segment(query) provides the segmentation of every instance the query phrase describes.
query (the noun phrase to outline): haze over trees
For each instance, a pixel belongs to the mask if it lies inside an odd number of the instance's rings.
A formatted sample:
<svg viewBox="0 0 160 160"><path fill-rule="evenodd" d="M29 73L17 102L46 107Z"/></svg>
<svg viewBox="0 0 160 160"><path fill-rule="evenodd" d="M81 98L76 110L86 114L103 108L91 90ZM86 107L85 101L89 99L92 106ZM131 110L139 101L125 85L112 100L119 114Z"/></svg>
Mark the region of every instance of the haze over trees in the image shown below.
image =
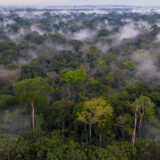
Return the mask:
<svg viewBox="0 0 160 160"><path fill-rule="evenodd" d="M148 9L137 7L130 7L118 6L111 8L111 6L83 6L79 7L68 7L64 8L58 7L39 9L41 8L10 8L0 7L0 122L0 160L72 160L159 160L160 154L160 39L160 16L158 8Z"/></svg>

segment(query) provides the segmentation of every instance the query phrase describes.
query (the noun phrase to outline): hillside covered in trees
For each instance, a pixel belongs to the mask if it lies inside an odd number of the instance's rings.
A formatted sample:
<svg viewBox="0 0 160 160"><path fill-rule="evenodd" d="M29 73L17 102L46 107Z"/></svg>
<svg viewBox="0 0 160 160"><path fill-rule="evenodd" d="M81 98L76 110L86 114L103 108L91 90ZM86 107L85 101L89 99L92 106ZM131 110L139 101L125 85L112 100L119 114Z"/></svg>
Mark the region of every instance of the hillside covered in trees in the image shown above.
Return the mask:
<svg viewBox="0 0 160 160"><path fill-rule="evenodd" d="M0 7L0 16L0 160L114 160L160 160L160 15L159 10L145 10L140 8L124 7L105 7L97 8L92 6L88 7L38 9L34 8L10 8Z"/></svg>

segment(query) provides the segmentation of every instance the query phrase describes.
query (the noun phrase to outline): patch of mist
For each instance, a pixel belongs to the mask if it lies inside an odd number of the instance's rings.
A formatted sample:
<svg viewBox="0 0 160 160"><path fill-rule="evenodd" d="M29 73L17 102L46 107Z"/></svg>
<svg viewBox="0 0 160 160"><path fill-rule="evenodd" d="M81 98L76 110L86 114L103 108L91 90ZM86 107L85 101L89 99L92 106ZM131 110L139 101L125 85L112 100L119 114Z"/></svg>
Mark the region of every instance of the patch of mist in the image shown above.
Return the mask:
<svg viewBox="0 0 160 160"><path fill-rule="evenodd" d="M82 29L84 30L80 30L79 32L75 32L72 36L71 34L71 39L74 39L83 41L84 39L84 41L89 40L93 40L94 36L96 35L96 31L88 29Z"/></svg>
<svg viewBox="0 0 160 160"><path fill-rule="evenodd" d="M53 50L59 51L66 50L72 50L74 49L70 46L65 44L60 44L49 42L45 42L44 45L45 46L50 49Z"/></svg>
<svg viewBox="0 0 160 160"><path fill-rule="evenodd" d="M3 125L1 129L5 131L6 132L12 133L16 133L22 131L24 131L26 129L28 130L31 126L31 120L30 120L31 118L30 117L32 116L28 115L24 115L22 110L18 109L17 109L14 111L5 110L2 117L3 117L2 120L5 128L3 128Z"/></svg>
<svg viewBox="0 0 160 160"><path fill-rule="evenodd" d="M134 23L130 23L125 25L121 28L120 28L119 32L112 36L111 38L115 41L120 41L124 39L127 39L134 38L140 34L140 31L139 31Z"/></svg>
<svg viewBox="0 0 160 160"><path fill-rule="evenodd" d="M10 39L16 43L19 44L20 40L22 40L23 37L28 34L28 31L26 29L22 28L19 28L21 29L17 32L19 33L8 33L8 35L9 39Z"/></svg>
<svg viewBox="0 0 160 160"><path fill-rule="evenodd" d="M107 44L103 44L99 42L99 43L96 44L96 47L100 49L101 49L102 53L106 53L110 48L111 47Z"/></svg>
<svg viewBox="0 0 160 160"><path fill-rule="evenodd" d="M157 34L154 42L160 42L160 34Z"/></svg>
<svg viewBox="0 0 160 160"><path fill-rule="evenodd" d="M8 70L4 69L0 71L0 79L4 81L12 84L20 80L20 75L19 70L15 69L17 70Z"/></svg>
<svg viewBox="0 0 160 160"><path fill-rule="evenodd" d="M35 31L39 33L39 35L43 35L47 32L45 32L38 27L39 26L35 24L31 26L30 29L33 33Z"/></svg>
<svg viewBox="0 0 160 160"><path fill-rule="evenodd" d="M147 22L148 21L143 21L141 20L136 23L139 29L141 30L145 29L150 30L151 26L152 25Z"/></svg>
<svg viewBox="0 0 160 160"><path fill-rule="evenodd" d="M45 11L34 11L30 12L23 10L25 11L17 11L16 13L19 17L29 19L39 19L44 17L44 15L43 15Z"/></svg>
<svg viewBox="0 0 160 160"><path fill-rule="evenodd" d="M6 27L8 26L6 25L14 24L16 22L13 20L7 19L6 18L4 22L3 20L3 26Z"/></svg>
<svg viewBox="0 0 160 160"><path fill-rule="evenodd" d="M151 26L148 22L144 21L140 21L136 22L134 21L130 21L130 22L126 24L119 29L119 32L112 36L111 35L111 39L113 39L113 41L118 42L119 42L124 39L132 39L136 37L145 30L149 30ZM129 21L128 19L127 21Z"/></svg>
<svg viewBox="0 0 160 160"><path fill-rule="evenodd" d="M97 24L96 28L97 30L106 29L109 31L112 31L113 30L113 26L109 24L108 20L106 19L105 18L104 22Z"/></svg>
<svg viewBox="0 0 160 160"><path fill-rule="evenodd" d="M152 56L149 52L145 51L139 51L135 53L131 56L132 60L136 62L138 66L137 67L137 76L140 76L144 81L149 82L155 79L160 78L160 73L159 73L155 64L155 59L154 61L153 54Z"/></svg>

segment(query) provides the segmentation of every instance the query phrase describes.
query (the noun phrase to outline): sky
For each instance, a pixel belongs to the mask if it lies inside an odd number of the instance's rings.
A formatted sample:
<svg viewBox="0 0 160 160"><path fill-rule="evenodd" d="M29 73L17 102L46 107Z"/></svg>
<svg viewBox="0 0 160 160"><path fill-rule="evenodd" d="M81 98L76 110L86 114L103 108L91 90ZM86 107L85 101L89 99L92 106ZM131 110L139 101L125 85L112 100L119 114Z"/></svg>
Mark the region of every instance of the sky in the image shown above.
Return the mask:
<svg viewBox="0 0 160 160"><path fill-rule="evenodd" d="M34 6L38 5L39 6L43 6L66 5L132 5L149 6L160 6L160 0L0 0L0 5L23 5Z"/></svg>

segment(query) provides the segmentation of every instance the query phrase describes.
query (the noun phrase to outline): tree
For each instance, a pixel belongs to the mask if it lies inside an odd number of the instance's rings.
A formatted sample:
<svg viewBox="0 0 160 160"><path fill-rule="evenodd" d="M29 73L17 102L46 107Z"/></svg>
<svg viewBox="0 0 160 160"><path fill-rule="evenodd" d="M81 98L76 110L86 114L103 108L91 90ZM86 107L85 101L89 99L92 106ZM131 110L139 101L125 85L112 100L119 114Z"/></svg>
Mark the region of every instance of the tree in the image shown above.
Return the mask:
<svg viewBox="0 0 160 160"><path fill-rule="evenodd" d="M82 112L78 112L77 115L78 115L77 119L82 122L89 125L90 145L92 142L92 126L94 123L98 123L98 124L101 128L105 123L107 118L112 115L113 109L104 99L100 98L94 98L89 101L86 101L83 107L83 108Z"/></svg>
<svg viewBox="0 0 160 160"><path fill-rule="evenodd" d="M132 133L132 127L131 129L132 119L130 114L125 114L118 116L116 119L116 125L119 129L122 134L123 140L125 139L125 134L129 135L129 137Z"/></svg>
<svg viewBox="0 0 160 160"><path fill-rule="evenodd" d="M112 62L116 60L115 55L108 53L104 54L99 58L99 71L105 73L110 67L109 66Z"/></svg>
<svg viewBox="0 0 160 160"><path fill-rule="evenodd" d="M14 60L16 60L19 54L17 50L13 48L9 49L8 49L1 53L0 55L0 59L1 63L5 64L5 65L9 64Z"/></svg>
<svg viewBox="0 0 160 160"><path fill-rule="evenodd" d="M116 81L115 76L113 72L109 72L106 77L107 83L112 86L114 85Z"/></svg>
<svg viewBox="0 0 160 160"><path fill-rule="evenodd" d="M133 70L136 66L135 62L133 61L126 61L122 64L124 65L126 69L131 70Z"/></svg>
<svg viewBox="0 0 160 160"><path fill-rule="evenodd" d="M48 119L47 121L48 121L52 124L56 124L53 126L57 126L63 129L65 129L66 125L67 124L71 123L71 116L72 118L71 114L72 102L66 99L63 99L56 101L50 106L48 116L47 115Z"/></svg>
<svg viewBox="0 0 160 160"><path fill-rule="evenodd" d="M135 113L134 120L134 128L132 138L132 144L136 143L135 142L136 134L137 125L138 115L139 112L139 134L142 126L142 122L145 112L148 112L153 113L153 109L154 105L150 98L149 98L146 96L140 96L138 99L137 98L133 104L134 108L134 115Z"/></svg>
<svg viewBox="0 0 160 160"><path fill-rule="evenodd" d="M22 79L27 79L34 78L36 75L36 73L34 69L31 65L23 65L21 68L21 75Z"/></svg>
<svg viewBox="0 0 160 160"><path fill-rule="evenodd" d="M79 86L81 85L86 81L88 76L86 72L84 70L78 69L77 70L71 71L69 71L65 73L61 76L61 80L65 82L66 82L66 83L69 87L69 95L72 95L72 98L75 99L75 90L79 88L77 87L81 87Z"/></svg>
<svg viewBox="0 0 160 160"><path fill-rule="evenodd" d="M45 104L47 100L47 96L49 89L50 91L50 86L48 84L43 78L39 77L36 78L30 79L26 79L16 83L14 87L16 92L19 99L23 104L30 105L32 109L31 114L32 112L32 128L35 128L35 105L40 106L46 105Z"/></svg>
<svg viewBox="0 0 160 160"><path fill-rule="evenodd" d="M38 44L38 45L43 43L44 39L44 37L40 35L39 34L38 32L34 31L30 33L25 36L25 40L28 40L32 42L33 43Z"/></svg>
<svg viewBox="0 0 160 160"><path fill-rule="evenodd" d="M88 50L88 52L86 56L87 60L87 61L92 69L94 66L95 68L97 60L100 55L101 51L101 50L95 47L91 46Z"/></svg>
<svg viewBox="0 0 160 160"><path fill-rule="evenodd" d="M63 44L66 43L66 40L64 36L60 34L56 33L57 34L49 35L49 37L52 41L53 42L59 43Z"/></svg>
<svg viewBox="0 0 160 160"><path fill-rule="evenodd" d="M80 69L74 71L70 71L66 73L64 73L64 74L61 78L61 80L66 81L64 82L69 83L75 86L76 85L84 83L87 78L87 73L84 71Z"/></svg>
<svg viewBox="0 0 160 160"><path fill-rule="evenodd" d="M107 53L103 55L100 57L101 62L102 61L104 61L104 63L108 65L115 60L116 60L116 59L115 55L110 53Z"/></svg>
<svg viewBox="0 0 160 160"><path fill-rule="evenodd" d="M10 160L15 158L16 157L15 152L14 153L16 147L17 147L19 141L19 137L17 136L6 134L2 134L4 135L0 135L0 154L2 159L6 159Z"/></svg>
<svg viewBox="0 0 160 160"><path fill-rule="evenodd" d="M19 31L20 27L16 24L10 24L9 29L10 27L9 31L17 33Z"/></svg>

